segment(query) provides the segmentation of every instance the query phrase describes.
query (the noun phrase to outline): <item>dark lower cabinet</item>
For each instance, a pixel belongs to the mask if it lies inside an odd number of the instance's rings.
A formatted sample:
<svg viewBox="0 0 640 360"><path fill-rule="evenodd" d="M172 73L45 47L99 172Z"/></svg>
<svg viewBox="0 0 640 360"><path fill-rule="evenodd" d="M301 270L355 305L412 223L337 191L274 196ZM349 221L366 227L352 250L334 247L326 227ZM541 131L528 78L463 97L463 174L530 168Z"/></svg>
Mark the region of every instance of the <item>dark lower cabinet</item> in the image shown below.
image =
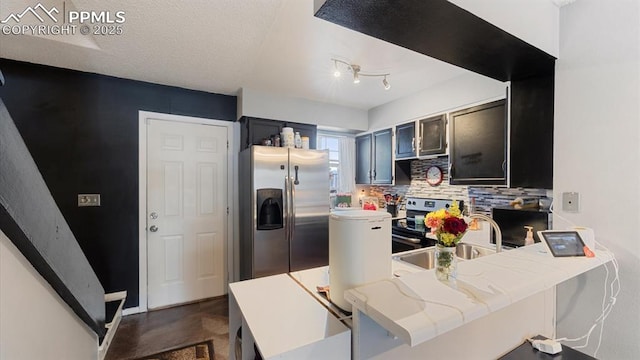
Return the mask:
<svg viewBox="0 0 640 360"><path fill-rule="evenodd" d="M393 150L392 143L393 134L392 129L387 129L356 137L356 184L393 184L393 172L392 168L393 164L392 155Z"/></svg>
<svg viewBox="0 0 640 360"><path fill-rule="evenodd" d="M317 127L316 125L282 121L251 117L243 117L239 120L241 124L241 151L253 145L260 145L264 139L269 139L281 133L283 127L292 127L295 132L299 132L302 137L309 137L309 144L310 149L316 149L317 135Z"/></svg>
<svg viewBox="0 0 640 360"><path fill-rule="evenodd" d="M452 146L450 150L450 184L455 185L507 185L506 155L507 146L507 123L506 100L501 100L450 113Z"/></svg>

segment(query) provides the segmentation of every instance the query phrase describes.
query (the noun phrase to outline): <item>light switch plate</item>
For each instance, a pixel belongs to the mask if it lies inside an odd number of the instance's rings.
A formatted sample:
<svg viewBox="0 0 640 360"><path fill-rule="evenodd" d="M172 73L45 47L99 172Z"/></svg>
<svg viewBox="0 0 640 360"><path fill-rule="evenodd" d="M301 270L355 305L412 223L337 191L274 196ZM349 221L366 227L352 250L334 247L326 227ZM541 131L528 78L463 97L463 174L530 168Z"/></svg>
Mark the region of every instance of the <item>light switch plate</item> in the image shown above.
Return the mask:
<svg viewBox="0 0 640 360"><path fill-rule="evenodd" d="M99 206L100 206L100 194L78 194L78 207Z"/></svg>
<svg viewBox="0 0 640 360"><path fill-rule="evenodd" d="M579 193L575 192L565 192L563 193L562 194L562 210L566 212L575 212L575 213L579 212Z"/></svg>

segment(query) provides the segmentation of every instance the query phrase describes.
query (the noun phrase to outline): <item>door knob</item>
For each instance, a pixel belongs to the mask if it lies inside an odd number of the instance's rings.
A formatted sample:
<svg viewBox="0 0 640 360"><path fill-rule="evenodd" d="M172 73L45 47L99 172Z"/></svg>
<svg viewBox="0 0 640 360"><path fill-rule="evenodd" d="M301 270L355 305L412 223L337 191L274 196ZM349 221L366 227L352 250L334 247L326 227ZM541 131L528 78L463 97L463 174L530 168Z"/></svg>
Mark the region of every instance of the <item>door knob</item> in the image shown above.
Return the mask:
<svg viewBox="0 0 640 360"><path fill-rule="evenodd" d="M156 219L158 218L158 214L155 212L153 212L149 215L151 219Z"/></svg>
<svg viewBox="0 0 640 360"><path fill-rule="evenodd" d="M153 225L148 229L152 232L156 232L158 231L158 227L155 225Z"/></svg>

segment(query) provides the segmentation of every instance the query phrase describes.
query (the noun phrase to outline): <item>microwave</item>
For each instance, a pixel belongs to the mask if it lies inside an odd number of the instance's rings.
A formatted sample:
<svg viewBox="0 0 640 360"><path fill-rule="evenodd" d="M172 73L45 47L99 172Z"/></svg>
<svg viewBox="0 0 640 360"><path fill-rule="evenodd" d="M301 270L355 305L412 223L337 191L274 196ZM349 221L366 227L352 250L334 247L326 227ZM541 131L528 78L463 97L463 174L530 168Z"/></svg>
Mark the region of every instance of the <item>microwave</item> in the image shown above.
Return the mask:
<svg viewBox="0 0 640 360"><path fill-rule="evenodd" d="M502 233L502 245L509 247L522 247L528 230L523 227L528 226L533 226L534 239L536 243L540 241L535 234L539 231L552 229L552 215L548 210L530 209L515 209L511 207L494 207L492 210L492 217L499 227ZM491 243L495 243L495 233L492 228L491 235Z"/></svg>

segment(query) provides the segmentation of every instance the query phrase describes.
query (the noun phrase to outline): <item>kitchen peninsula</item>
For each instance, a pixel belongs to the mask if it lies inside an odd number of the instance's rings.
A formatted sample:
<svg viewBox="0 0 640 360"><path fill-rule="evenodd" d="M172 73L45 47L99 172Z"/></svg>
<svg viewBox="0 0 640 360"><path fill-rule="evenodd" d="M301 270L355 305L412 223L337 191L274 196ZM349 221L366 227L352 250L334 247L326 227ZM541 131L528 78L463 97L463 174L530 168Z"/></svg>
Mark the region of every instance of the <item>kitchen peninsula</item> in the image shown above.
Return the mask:
<svg viewBox="0 0 640 360"><path fill-rule="evenodd" d="M316 293L315 285L327 285L327 267L306 270L301 272L247 281L230 285L231 312L238 315L230 317L230 343L235 344L237 331L243 323L243 359L253 358L253 346L245 343L254 337L257 350L263 352L264 347L279 341L279 331L294 328L300 333L314 331L322 333L325 338L316 338L315 348L327 350L337 334L348 334L347 328L351 327L351 354L340 353L339 357L358 359L379 358L424 358L425 354L438 358L497 358L519 345L525 338L539 334L549 337L555 336L555 285L611 261L610 254L595 250L596 257L553 258L541 243L532 245L459 263L457 284L454 286L437 281L432 270L413 269L394 260L394 273L400 277L367 284L345 292L345 298L353 305L353 318L344 322L344 329L336 331L334 321L343 316ZM318 302L311 307L320 313L320 321L306 322L310 315L296 312L296 299L288 292L276 287L263 287L268 282L293 289L298 285L297 296L306 301L315 297ZM264 321L272 315L277 313L277 322L271 323L271 331L268 336L253 333L256 324ZM263 354L266 358L279 356L308 345L304 340L300 343L289 341L279 354ZM260 308L260 315L244 309L252 303ZM231 351L230 358L235 360L235 353ZM310 330L314 326L327 327ZM306 352L313 359L314 352ZM265 297L265 289L270 292ZM278 311L283 308L290 311Z"/></svg>

